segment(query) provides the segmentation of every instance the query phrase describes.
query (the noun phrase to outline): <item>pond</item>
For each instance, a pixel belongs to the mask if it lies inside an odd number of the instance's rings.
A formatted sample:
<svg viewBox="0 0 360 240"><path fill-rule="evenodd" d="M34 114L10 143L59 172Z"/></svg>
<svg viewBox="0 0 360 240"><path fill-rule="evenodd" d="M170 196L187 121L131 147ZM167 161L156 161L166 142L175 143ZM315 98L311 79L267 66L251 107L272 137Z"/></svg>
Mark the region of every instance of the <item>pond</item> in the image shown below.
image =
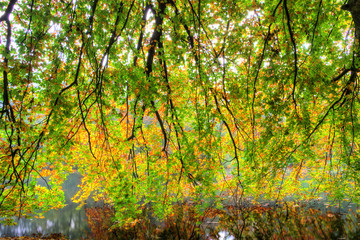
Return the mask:
<svg viewBox="0 0 360 240"><path fill-rule="evenodd" d="M196 213L196 205L193 203L182 203L177 205L174 209L173 214L162 222L155 222L146 218L139 218L137 222L121 228L114 229L110 232L108 230L112 223L106 220L111 216L111 209L108 205L101 208L95 208L87 209L88 213L100 221L94 220L90 225L93 239L204 239L212 240L219 239L293 239L360 239L360 216L351 210L346 215L344 207L341 213L335 206L334 211L317 209L323 207L329 210L328 206L315 201L311 203L294 204L286 203L281 205L277 205L273 203L265 203L257 205L250 205L234 204L228 205L222 209L209 208L200 215ZM146 208L145 215L150 211Z"/></svg>
<svg viewBox="0 0 360 240"><path fill-rule="evenodd" d="M357 205L347 203L332 207L323 201L314 201L305 203L291 204L285 203L278 205L271 202L264 202L258 205L243 204L247 202L233 203L227 203L223 210L209 208L202 216L195 213L196 203L182 203L177 205L172 216L160 223L155 223L145 218L141 219L135 224L123 228L119 228L109 231L114 210L110 206L89 201L86 206L77 211L77 204L71 202L71 198L78 190L77 186L81 183L81 175L76 173L70 175L63 185L67 205L63 209L46 212L43 219L19 219L17 226L8 226L0 225L0 237L29 236L33 234L47 235L53 233L60 233L71 239L97 239L101 240L110 239L214 239L229 240L245 238L250 239L296 239L304 237L306 239L360 239L360 216L356 213Z"/></svg>
<svg viewBox="0 0 360 240"><path fill-rule="evenodd" d="M77 186L81 183L81 174L75 173L68 176L67 180L64 182L63 187L65 193L66 205L64 208L57 210L51 210L45 213L44 214L44 218L40 219L36 218L32 219L17 219L17 226L12 226L0 225L0 237L5 237L28 236L34 234L43 234L45 235L53 233L61 233L70 238L71 239L80 239L85 236L90 230L87 220L85 209L76 210L77 205L71 201L71 197L77 192L78 188Z"/></svg>

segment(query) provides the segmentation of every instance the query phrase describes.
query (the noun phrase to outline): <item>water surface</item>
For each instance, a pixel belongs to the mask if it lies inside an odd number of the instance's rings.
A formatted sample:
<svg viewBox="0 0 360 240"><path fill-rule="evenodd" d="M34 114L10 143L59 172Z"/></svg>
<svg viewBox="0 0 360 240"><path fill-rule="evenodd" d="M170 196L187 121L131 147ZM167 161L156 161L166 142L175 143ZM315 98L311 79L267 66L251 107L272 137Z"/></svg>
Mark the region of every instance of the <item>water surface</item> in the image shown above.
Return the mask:
<svg viewBox="0 0 360 240"><path fill-rule="evenodd" d="M63 185L65 195L66 205L64 208L56 210L51 210L43 214L44 218L40 219L38 218L28 219L22 218L17 220L17 226L8 226L0 224L0 237L6 237L29 236L35 234L41 234L45 235L53 233L61 233L71 239L80 239L84 237L89 233L90 229L88 225L84 207L78 210L75 208L79 205L71 202L71 197L77 192L78 188L77 186L81 183L81 175L78 173L74 173L69 175ZM41 186L43 183L39 182Z"/></svg>

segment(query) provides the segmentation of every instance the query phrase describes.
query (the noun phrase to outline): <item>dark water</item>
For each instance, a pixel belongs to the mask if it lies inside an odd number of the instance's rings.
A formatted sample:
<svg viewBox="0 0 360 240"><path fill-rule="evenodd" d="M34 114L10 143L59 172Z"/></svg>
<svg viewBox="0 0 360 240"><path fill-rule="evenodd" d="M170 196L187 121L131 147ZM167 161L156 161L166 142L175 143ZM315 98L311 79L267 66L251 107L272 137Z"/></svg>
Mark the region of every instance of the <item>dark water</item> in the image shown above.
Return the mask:
<svg viewBox="0 0 360 240"><path fill-rule="evenodd" d="M41 219L19 219L16 226L8 226L0 224L0 237L29 236L33 234L41 234L45 235L53 233L61 233L71 239L80 239L86 236L90 229L87 223L87 219L84 207L77 211L76 207L79 205L71 202L71 197L77 192L78 188L77 186L81 183L81 175L76 173L68 176L67 180L64 182L63 187L65 193L66 205L64 208L57 210L51 210L43 214L45 218Z"/></svg>

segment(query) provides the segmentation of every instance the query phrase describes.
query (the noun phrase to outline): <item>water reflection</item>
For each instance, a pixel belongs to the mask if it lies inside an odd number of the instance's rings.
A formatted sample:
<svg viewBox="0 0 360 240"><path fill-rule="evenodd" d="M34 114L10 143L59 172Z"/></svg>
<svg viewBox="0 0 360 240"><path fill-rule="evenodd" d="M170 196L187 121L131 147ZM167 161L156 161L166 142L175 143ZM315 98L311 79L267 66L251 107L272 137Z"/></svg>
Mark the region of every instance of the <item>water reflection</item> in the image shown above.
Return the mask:
<svg viewBox="0 0 360 240"><path fill-rule="evenodd" d="M243 204L234 204L228 205L222 209L208 208L201 214L196 213L196 203L183 203L175 205L172 214L162 222L155 222L146 216L153 210L148 208L144 208L138 219L126 226L119 228L114 228L110 231L112 224L109 220L114 212L110 206L96 207L85 209L90 220L89 225L91 229L91 239L99 240L122 239L187 239L212 240L219 239L224 240L247 239L360 239L360 215L349 209L348 213L336 211L329 211L330 208L324 211L318 210L327 205L319 203L305 203L261 204L257 205ZM309 209L309 205L317 207Z"/></svg>
<svg viewBox="0 0 360 240"><path fill-rule="evenodd" d="M153 222L145 216L153 210L149 208L143 208L143 215L139 216L138 221L132 225L110 230L113 224L114 209L108 205L97 206L93 203L88 204L80 210L76 210L77 204L71 203L71 198L78 190L77 186L81 183L81 175L76 173L69 176L67 180L63 185L67 206L59 210L52 210L44 214L44 219L19 219L17 226L8 226L0 225L0 237L28 236L34 234L43 234L60 233L71 239L97 239L101 240L112 239L219 239L223 240L248 239L360 239L360 216L356 214L357 206L351 203L338 204L337 207L329 207L327 203L322 201L314 201L303 204L291 204L286 202L282 204L264 202L258 205L248 204L243 198L238 201L231 201L224 203L224 208L220 209L210 208L200 215L196 214L196 203L183 203L175 205L171 216L160 223Z"/></svg>
<svg viewBox="0 0 360 240"><path fill-rule="evenodd" d="M90 231L86 219L86 214L84 208L76 211L77 204L71 202L71 197L77 192L78 188L77 186L81 183L81 174L75 173L68 176L67 180L64 182L63 187L65 193L66 205L64 208L57 210L51 210L43 214L45 218L39 219L35 218L31 219L19 219L16 226L12 226L0 225L0 237L6 237L27 236L35 234L41 234L45 235L53 233L61 233L71 239L81 239Z"/></svg>
<svg viewBox="0 0 360 240"><path fill-rule="evenodd" d="M219 234L219 240L235 240L235 238L229 233L225 231L220 231Z"/></svg>

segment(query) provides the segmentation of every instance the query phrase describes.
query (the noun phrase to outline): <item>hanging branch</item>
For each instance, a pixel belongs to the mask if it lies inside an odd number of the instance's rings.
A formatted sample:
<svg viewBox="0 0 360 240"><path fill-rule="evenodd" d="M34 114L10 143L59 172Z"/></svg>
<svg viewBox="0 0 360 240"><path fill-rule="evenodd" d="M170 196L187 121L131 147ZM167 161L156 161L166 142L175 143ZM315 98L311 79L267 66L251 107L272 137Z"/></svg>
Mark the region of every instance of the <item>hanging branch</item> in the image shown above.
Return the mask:
<svg viewBox="0 0 360 240"><path fill-rule="evenodd" d="M225 125L227 129L229 136L230 136L234 151L235 157L234 157L236 161L237 165L237 174L239 178L240 176L240 166L239 157L237 152L238 146L237 148L236 143L230 128L223 114L220 109L219 103L217 99L216 94L217 93L213 92L213 96L216 104L216 108L221 117L221 118Z"/></svg>
<svg viewBox="0 0 360 240"><path fill-rule="evenodd" d="M136 52L133 61L133 66L135 67L137 66L138 54L141 49L142 51L143 45L143 40L145 31L146 23L146 17L148 13L148 11L154 11L152 5L149 4L148 3L143 11L143 15L141 21L141 26L140 33L136 49ZM137 111L136 112L137 107L137 103L139 102L141 96L140 92L136 94L136 97L134 105L134 110L133 123L131 133L129 137L127 137L127 141L129 141L135 138L135 133L136 129L141 128L141 126L136 127ZM142 108L142 115L141 117L142 119L146 110L146 106L145 102ZM127 96L127 113L129 108L128 99L128 94ZM129 87L127 82L127 84L127 90ZM129 134L125 135L128 136L128 135Z"/></svg>
<svg viewBox="0 0 360 240"><path fill-rule="evenodd" d="M164 2L160 1L159 6L159 10L155 15L155 27L154 31L150 40L150 47L148 51L148 54L146 64L145 73L148 78L149 78L152 71L153 62L155 54L155 50L156 46L159 42L162 34L162 30L163 18L165 10L166 5ZM158 121L160 125L161 129L164 139L164 143L162 151L166 152L167 143L168 141L166 131L164 125L164 124L159 113L156 109L154 100L151 100L150 102L153 110Z"/></svg>
<svg viewBox="0 0 360 240"><path fill-rule="evenodd" d="M194 38L190 31L190 29L183 19L181 18L180 17L180 21L184 28L188 36L188 41L190 46L190 50L191 50L194 56L196 64L198 64L199 60L197 55L194 42ZM174 1L173 0L169 0L170 4L175 8L175 12L176 16L180 16L181 15Z"/></svg>
<svg viewBox="0 0 360 240"><path fill-rule="evenodd" d="M10 48L12 31L11 24L9 18L9 17L13 10L14 6L17 1L18 0L11 0L5 12L0 18L0 22L1 22L5 21L7 26L6 42L5 49L5 53L4 62L5 68L3 72L3 104L1 113L1 117L2 119L4 113L6 113L11 122L16 122L15 117L12 106L11 107L9 99L8 78L8 54L10 54Z"/></svg>
<svg viewBox="0 0 360 240"><path fill-rule="evenodd" d="M291 21L289 11L287 5L287 0L284 0L284 3L283 3L286 15L287 21L288 30L289 32L291 41L293 46L294 60L294 72L293 85L292 96L293 102L295 106L295 111L297 114L297 109L296 111L297 105L295 97L295 93L297 81L298 69L298 65L297 49L295 41L294 34L291 27Z"/></svg>
<svg viewBox="0 0 360 240"><path fill-rule="evenodd" d="M0 18L0 22L5 21L9 21L9 17L13 10L14 6L17 1L18 0L10 0L10 1L7 8L5 12Z"/></svg>

